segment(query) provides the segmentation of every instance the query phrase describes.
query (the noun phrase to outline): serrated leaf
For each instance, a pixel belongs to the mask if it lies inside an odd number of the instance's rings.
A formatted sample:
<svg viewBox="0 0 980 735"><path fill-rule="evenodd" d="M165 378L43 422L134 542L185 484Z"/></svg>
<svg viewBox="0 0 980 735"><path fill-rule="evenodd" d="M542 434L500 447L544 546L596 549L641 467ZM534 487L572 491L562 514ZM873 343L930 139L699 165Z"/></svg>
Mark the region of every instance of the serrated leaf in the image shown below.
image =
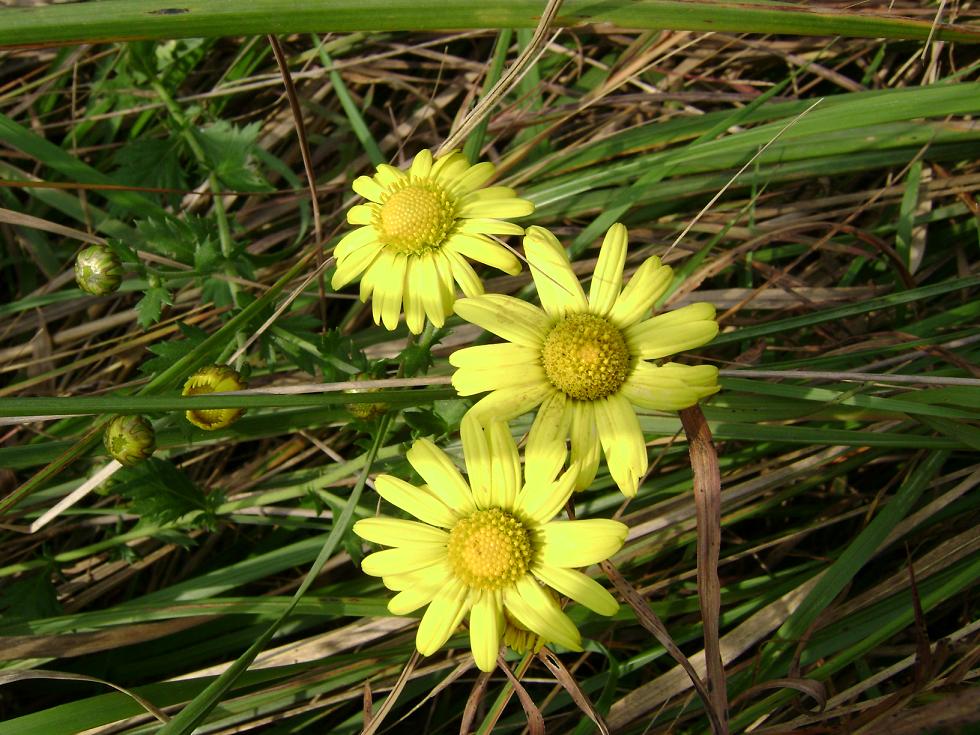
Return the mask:
<svg viewBox="0 0 980 735"><path fill-rule="evenodd" d="M0 615L6 624L18 620L30 620L60 615L63 611L57 600L56 590L50 579L48 570L18 580L5 586L0 592Z"/></svg>
<svg viewBox="0 0 980 735"><path fill-rule="evenodd" d="M179 138L167 138L161 139L142 137L125 143L112 157L116 168L111 176L121 184L140 187L153 187L182 190L189 189L188 177L182 166L183 150L183 141Z"/></svg>
<svg viewBox="0 0 980 735"><path fill-rule="evenodd" d="M162 286L152 287L147 288L144 295L136 305L137 319L141 327L145 329L159 320L164 305L169 305L173 304L170 292Z"/></svg>
<svg viewBox="0 0 980 735"><path fill-rule="evenodd" d="M142 521L158 524L167 524L195 510L204 510L208 507L202 490L170 462L156 457L152 457L133 467L125 468L116 473L110 489L130 502L132 512L139 516Z"/></svg>
<svg viewBox="0 0 980 735"><path fill-rule="evenodd" d="M413 437L441 436L447 433L449 428L443 420L431 410L413 410L411 411L404 411L402 414L404 420L413 430Z"/></svg>
<svg viewBox="0 0 980 735"><path fill-rule="evenodd" d="M178 360L188 354L207 338L208 334L204 330L181 323L177 324L185 336L184 340L174 340L156 343L148 346L148 350L157 356L146 361L140 365L139 369L145 376L165 371Z"/></svg>
<svg viewBox="0 0 980 735"><path fill-rule="evenodd" d="M222 120L203 128L196 129L195 134L204 150L211 170L226 187L236 191L269 191L273 188L258 170L255 161L260 124L256 122L242 127Z"/></svg>

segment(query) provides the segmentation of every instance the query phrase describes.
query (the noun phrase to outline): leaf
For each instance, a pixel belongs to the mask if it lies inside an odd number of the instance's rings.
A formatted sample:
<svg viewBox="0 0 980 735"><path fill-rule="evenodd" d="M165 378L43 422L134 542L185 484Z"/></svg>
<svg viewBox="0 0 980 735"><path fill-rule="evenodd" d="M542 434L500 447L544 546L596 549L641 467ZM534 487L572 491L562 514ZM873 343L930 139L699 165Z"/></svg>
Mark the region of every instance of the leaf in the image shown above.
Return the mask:
<svg viewBox="0 0 980 735"><path fill-rule="evenodd" d="M112 175L118 183L138 187L156 187L170 189L185 190L189 189L188 177L182 166L183 150L183 141L179 138L161 139L142 137L128 142L119 149L112 158L116 168Z"/></svg>
<svg viewBox="0 0 980 735"><path fill-rule="evenodd" d="M237 191L269 191L273 188L257 169L255 162L260 124L256 122L243 127L237 126L222 120L204 128L195 129L194 133L203 148L211 170L227 188Z"/></svg>
<svg viewBox="0 0 980 735"><path fill-rule="evenodd" d="M63 611L57 600L56 590L50 579L49 570L23 578L5 586L0 593L0 615L7 624L16 620L30 620L61 615Z"/></svg>
<svg viewBox="0 0 980 735"><path fill-rule="evenodd" d="M163 305L170 305L173 303L170 292L165 288L161 286L152 286L147 288L144 295L136 305L137 319L141 327L145 329L159 320L162 310Z"/></svg>
<svg viewBox="0 0 980 735"><path fill-rule="evenodd" d="M172 522L192 511L206 509L207 505L203 491L169 461L155 457L151 457L132 468L125 468L116 473L110 486L111 491L129 500L131 504L131 511L140 517L142 521L163 525Z"/></svg>
<svg viewBox="0 0 980 735"><path fill-rule="evenodd" d="M175 362L189 354L209 336L206 332L198 328L178 322L178 326L185 336L184 340L174 340L156 343L148 346L148 350L158 356L146 361L139 367L140 372L147 376L162 372L170 368Z"/></svg>

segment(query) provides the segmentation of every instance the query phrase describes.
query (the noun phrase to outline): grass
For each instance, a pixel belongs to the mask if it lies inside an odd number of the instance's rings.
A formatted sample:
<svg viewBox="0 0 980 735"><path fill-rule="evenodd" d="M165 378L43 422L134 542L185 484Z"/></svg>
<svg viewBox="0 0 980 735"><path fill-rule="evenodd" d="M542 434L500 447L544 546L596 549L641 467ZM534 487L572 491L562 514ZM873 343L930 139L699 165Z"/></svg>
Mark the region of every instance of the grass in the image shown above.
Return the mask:
<svg viewBox="0 0 980 735"><path fill-rule="evenodd" d="M567 243L583 280L593 272L601 234L616 220L630 227L629 272L654 253L674 267L676 277L660 309L706 299L717 306L722 332L688 359L719 366L723 390L700 407L717 449L721 494L706 485L705 455L693 473L686 429L677 413L641 414L652 468L636 498L626 503L605 469L573 505L576 517L617 517L632 529L612 568L589 570L624 603L610 620L574 604L566 609L587 640L584 653L508 658L508 673L478 674L462 629L433 657L413 657L415 620L387 615L388 590L357 568L367 549L348 527L380 509L370 479L382 472L410 478L404 451L423 435L460 457L459 422L468 404L448 386L453 350L491 340L458 318L417 338L376 326L352 289L332 293L330 251L346 230L352 180L382 160L402 164L422 148L438 148L532 41L543 3L394 3L381 16L370 3L252 1L246 6L191 0L177 14L142 0L103 1L0 9L0 527L0 735L50 733L538 732L613 733L968 732L977 726L976 662L980 440L978 171L980 91L974 52L980 21L966 5L910 2L826 3L821 13L766 3L563 3L540 56L461 143L468 156L497 162L501 180L537 204L532 218ZM143 412L156 426L158 450L150 464L93 481L108 466L100 427L115 412ZM118 294L93 298L76 287L70 270L77 251L104 241L121 255L127 275ZM251 392L186 400L178 394L186 375L213 361L248 366ZM206 433L183 420L187 407L246 406L248 414L228 428ZM487 290L536 299L526 268L516 277L484 272ZM669 651L691 658L713 693L707 706ZM277 33L303 122L297 123L268 34ZM384 418L356 419L348 406L382 401L390 408ZM724 672L703 662L717 639ZM525 416L509 425L519 440L531 426ZM364 377L375 392L345 393Z"/></svg>

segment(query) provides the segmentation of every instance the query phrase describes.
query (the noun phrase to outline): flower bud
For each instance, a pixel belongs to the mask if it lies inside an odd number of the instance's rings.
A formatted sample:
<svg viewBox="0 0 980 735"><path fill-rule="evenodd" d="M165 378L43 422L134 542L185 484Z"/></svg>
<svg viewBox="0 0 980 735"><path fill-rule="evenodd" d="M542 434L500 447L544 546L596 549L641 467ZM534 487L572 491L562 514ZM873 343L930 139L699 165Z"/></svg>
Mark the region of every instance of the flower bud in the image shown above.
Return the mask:
<svg viewBox="0 0 980 735"><path fill-rule="evenodd" d="M355 418L366 421L382 416L388 411L388 404L381 402L357 402L344 405L347 412ZM351 394L380 392L380 388L374 387L372 388L354 388L346 390L345 393ZM355 381L371 379L368 377L362 376L354 379Z"/></svg>
<svg viewBox="0 0 980 735"><path fill-rule="evenodd" d="M206 395L211 393L244 390L247 386L247 382L237 371L227 365L212 365L200 369L188 378L183 387L182 396ZM185 415L188 421L204 430L212 430L226 428L241 416L245 409L238 408L227 408L225 409L194 409L186 411Z"/></svg>
<svg viewBox="0 0 980 735"><path fill-rule="evenodd" d="M143 461L153 454L156 446L155 439L155 432L149 421L140 415L117 415L107 425L103 435L103 442L108 454L124 466L131 467Z"/></svg>
<svg viewBox="0 0 980 735"><path fill-rule="evenodd" d="M74 266L76 284L84 291L92 295L100 296L107 295L116 291L121 283L122 275L122 265L117 255L107 246L95 244L84 249L78 254Z"/></svg>

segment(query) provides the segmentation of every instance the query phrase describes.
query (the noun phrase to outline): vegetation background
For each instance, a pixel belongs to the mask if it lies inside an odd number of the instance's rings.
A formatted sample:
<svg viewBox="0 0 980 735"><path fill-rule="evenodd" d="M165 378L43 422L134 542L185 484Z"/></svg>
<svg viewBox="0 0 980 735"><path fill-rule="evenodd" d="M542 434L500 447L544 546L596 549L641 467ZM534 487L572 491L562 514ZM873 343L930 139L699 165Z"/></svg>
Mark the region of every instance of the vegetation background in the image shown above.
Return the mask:
<svg viewBox="0 0 980 735"><path fill-rule="evenodd" d="M980 21L971 1L874 0L796 6L650 0L593 4L568 0L547 33L534 35L544 2L342 2L103 0L0 8L0 486L0 734L157 732L241 733L357 732L596 732L596 719L614 733L707 733L709 711L649 626L651 610L693 661L720 632L732 732L879 733L972 732L980 711L976 583L980 569L978 210L980 85L976 81ZM382 471L408 477L403 451L414 436L430 436L455 453L464 402L447 386L449 352L486 338L457 319L419 342L377 327L352 291L330 293L330 249L345 230L353 177L440 145L524 50L534 61L465 140L466 153L499 164L499 179L538 204L531 221L556 231L584 273L592 272L598 236L615 220L631 228L629 268L658 253L677 273L663 309L695 299L716 303L723 332L698 357L723 368L723 390L702 407L715 438L722 477L719 627L701 625L691 464L677 415L642 415L653 467L637 498L627 504L605 473L575 502L577 515L619 516L632 530L614 565L645 602L608 620L568 608L590 642L583 654L509 661L522 683L473 669L463 632L441 654L413 662L414 619L386 616L387 590L356 568L364 550L348 525L378 508L365 478ZM319 384L315 392L225 398L249 412L231 428L205 433L183 421L179 385L197 365L245 358L258 389ZM149 463L105 477L100 428L111 413L137 411L154 419L160 450ZM92 298L74 287L71 263L83 245L105 240L124 258L128 273L118 294ZM488 272L487 290L534 297L527 271L515 278ZM358 420L344 405L383 399L390 413ZM339 392L351 378L384 380L384 394Z"/></svg>

